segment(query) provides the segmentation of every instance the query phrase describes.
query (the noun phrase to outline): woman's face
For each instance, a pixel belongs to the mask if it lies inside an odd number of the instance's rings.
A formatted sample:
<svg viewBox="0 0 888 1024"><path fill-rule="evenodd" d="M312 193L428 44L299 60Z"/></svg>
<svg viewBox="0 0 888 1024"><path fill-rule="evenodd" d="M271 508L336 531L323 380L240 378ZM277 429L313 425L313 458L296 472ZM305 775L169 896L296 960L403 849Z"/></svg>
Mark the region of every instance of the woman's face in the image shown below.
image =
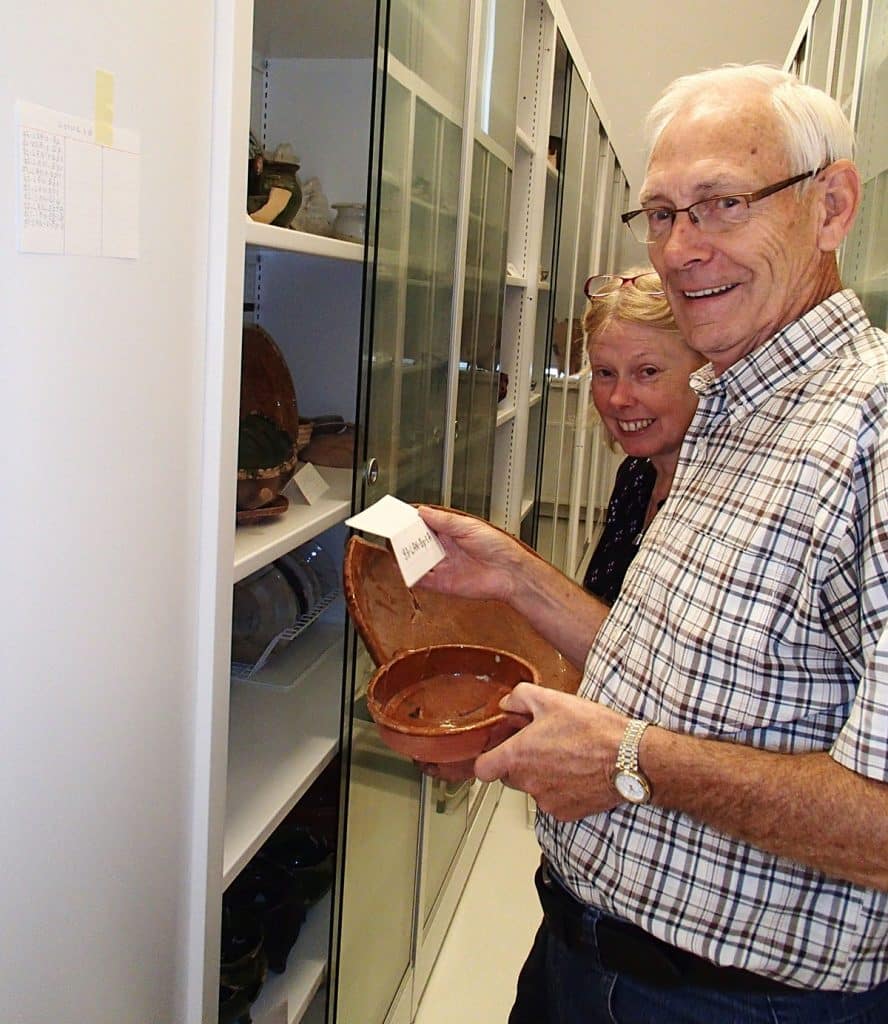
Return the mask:
<svg viewBox="0 0 888 1024"><path fill-rule="evenodd" d="M689 375L703 364L702 356L688 348L678 333L650 326L613 321L592 340L590 348L593 400L605 425L627 454L637 458L676 454L696 409L697 397L688 384Z"/></svg>

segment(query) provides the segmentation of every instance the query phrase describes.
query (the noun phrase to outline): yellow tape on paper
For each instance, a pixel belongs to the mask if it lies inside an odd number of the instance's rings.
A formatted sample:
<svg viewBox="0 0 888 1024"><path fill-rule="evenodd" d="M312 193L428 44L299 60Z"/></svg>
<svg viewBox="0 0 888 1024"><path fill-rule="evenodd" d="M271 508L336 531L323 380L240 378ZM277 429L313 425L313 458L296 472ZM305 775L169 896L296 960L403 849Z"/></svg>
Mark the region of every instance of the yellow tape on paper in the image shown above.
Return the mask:
<svg viewBox="0 0 888 1024"><path fill-rule="evenodd" d="M95 140L97 144L109 147L113 145L114 94L114 74L97 68L95 78Z"/></svg>

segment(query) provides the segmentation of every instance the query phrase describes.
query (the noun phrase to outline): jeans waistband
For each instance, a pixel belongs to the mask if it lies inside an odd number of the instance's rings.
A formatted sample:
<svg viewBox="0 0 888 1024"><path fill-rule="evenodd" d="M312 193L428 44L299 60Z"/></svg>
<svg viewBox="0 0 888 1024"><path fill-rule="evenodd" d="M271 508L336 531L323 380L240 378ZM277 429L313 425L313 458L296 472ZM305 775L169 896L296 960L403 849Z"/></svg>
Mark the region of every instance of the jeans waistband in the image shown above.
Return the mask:
<svg viewBox="0 0 888 1024"><path fill-rule="evenodd" d="M741 968L719 965L658 939L632 923L602 913L598 916L590 915L589 909L571 895L544 857L535 877L535 881L548 930L571 949L587 948L593 953L596 949L601 965L605 970L628 975L649 986L664 988L692 987L752 993L800 995L805 991Z"/></svg>

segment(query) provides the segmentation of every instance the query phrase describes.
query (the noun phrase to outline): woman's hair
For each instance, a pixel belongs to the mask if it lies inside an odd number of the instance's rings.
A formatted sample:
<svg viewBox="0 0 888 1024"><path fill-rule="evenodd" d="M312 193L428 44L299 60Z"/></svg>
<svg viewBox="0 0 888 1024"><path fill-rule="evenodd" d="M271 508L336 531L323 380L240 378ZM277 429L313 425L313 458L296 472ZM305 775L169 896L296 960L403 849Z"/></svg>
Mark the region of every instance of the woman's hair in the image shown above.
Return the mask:
<svg viewBox="0 0 888 1024"><path fill-rule="evenodd" d="M646 121L649 152L653 150L662 131L682 108L705 100L715 92L748 90L757 87L767 91L774 111L784 131L791 175L818 169L841 158L853 159L855 134L839 103L819 89L802 84L796 76L772 66L761 64L742 65L730 64L677 78L667 87L651 110Z"/></svg>
<svg viewBox="0 0 888 1024"><path fill-rule="evenodd" d="M669 331L678 331L670 306L664 294L653 294L663 287L656 273L651 267L633 267L624 272L622 276L651 275L642 277L636 281L589 300L584 316L583 326L589 342L614 321L658 328Z"/></svg>

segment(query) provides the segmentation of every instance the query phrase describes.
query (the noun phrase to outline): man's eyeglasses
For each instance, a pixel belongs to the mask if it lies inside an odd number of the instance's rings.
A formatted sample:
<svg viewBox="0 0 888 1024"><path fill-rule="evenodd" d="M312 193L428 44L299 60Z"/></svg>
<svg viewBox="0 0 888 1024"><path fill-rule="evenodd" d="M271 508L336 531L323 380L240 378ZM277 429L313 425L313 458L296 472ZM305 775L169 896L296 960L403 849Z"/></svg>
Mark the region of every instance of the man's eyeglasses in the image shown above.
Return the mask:
<svg viewBox="0 0 888 1024"><path fill-rule="evenodd" d="M635 283L644 280L647 285L642 289L644 293L653 296L664 296L659 276L655 273L645 272L634 276L628 277L608 274L595 275L587 279L583 288L584 293L589 301L599 298L603 298L618 291L627 284L637 285Z"/></svg>
<svg viewBox="0 0 888 1024"><path fill-rule="evenodd" d="M622 222L628 226L638 241L651 245L663 243L669 236L677 214L685 212L693 224L705 233L720 233L729 231L748 221L752 204L820 173L822 168L799 174L756 191L708 198L696 202L684 208L651 207L630 211L621 215Z"/></svg>

